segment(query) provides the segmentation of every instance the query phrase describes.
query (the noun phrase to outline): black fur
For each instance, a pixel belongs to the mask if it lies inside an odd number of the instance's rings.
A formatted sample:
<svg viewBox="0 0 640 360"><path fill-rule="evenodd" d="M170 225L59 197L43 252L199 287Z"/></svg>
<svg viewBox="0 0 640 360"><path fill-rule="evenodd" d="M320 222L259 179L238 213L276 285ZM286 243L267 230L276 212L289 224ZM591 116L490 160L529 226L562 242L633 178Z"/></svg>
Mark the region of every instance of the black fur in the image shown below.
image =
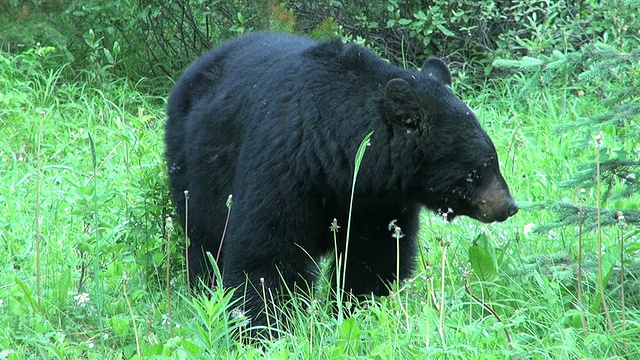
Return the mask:
<svg viewBox="0 0 640 360"><path fill-rule="evenodd" d="M226 199L233 193L233 204L219 264L223 271L223 285L235 287L255 325L265 324L260 278L270 290L312 284L317 274L316 259L334 250L333 234L328 229L334 217L339 222L339 251L343 252L355 156L358 146L367 133L374 132L360 168L355 194L345 289L360 294L388 295L388 283L396 279L396 241L388 227L392 220L405 234L400 243L400 279L410 276L415 261L420 208L447 211L450 219L463 214L485 222L503 221L518 210L500 173L495 148L470 109L450 91L451 75L445 64L436 59L427 60L421 72L406 71L383 60L364 47L335 40L320 42L297 36L255 32L223 44L200 58L178 81L169 100L166 130L166 153L173 197L184 225L185 212L184 190L189 190L190 273L209 280L203 250L217 255L227 214Z"/></svg>

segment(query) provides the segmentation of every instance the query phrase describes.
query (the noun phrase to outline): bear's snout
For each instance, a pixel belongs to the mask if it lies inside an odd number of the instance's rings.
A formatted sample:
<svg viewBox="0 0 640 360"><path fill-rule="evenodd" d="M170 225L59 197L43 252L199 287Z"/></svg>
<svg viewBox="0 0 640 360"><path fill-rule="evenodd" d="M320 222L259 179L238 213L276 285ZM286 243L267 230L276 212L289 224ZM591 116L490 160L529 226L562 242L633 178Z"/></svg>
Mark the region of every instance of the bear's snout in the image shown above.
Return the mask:
<svg viewBox="0 0 640 360"><path fill-rule="evenodd" d="M478 197L472 203L472 210L469 216L475 219L486 223L501 222L516 214L519 210L515 201L511 195L508 187L503 177L498 173L494 179L490 182L486 188L479 192Z"/></svg>
<svg viewBox="0 0 640 360"><path fill-rule="evenodd" d="M472 218L485 223L500 222L504 221L518 212L518 208L514 200L507 193L507 196L496 203L493 199L480 200L478 206L474 208L469 216Z"/></svg>

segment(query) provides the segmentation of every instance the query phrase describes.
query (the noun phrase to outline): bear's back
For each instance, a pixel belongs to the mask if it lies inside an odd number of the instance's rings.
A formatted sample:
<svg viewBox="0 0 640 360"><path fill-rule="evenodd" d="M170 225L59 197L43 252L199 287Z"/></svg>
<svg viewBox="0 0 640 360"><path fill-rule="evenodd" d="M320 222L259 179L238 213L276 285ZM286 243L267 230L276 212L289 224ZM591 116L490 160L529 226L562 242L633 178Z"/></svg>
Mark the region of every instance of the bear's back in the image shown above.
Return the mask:
<svg viewBox="0 0 640 360"><path fill-rule="evenodd" d="M181 119L187 116L192 107L198 100L215 93L224 81L230 82L242 80L246 77L245 73L254 69L263 68L271 63L295 56L295 53L303 51L307 48L313 46L316 42L308 38L286 34L256 32L227 42L213 49L194 62L179 79L175 86L169 99L168 108L169 119Z"/></svg>

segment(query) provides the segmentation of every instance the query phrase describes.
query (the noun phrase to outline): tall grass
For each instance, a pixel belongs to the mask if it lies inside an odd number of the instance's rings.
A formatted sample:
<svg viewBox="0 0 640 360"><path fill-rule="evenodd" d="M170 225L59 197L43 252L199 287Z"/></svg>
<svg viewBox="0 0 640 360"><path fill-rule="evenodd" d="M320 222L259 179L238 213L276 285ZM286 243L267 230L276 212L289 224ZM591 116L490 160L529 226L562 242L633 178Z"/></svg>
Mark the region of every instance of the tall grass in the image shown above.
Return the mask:
<svg viewBox="0 0 640 360"><path fill-rule="evenodd" d="M519 78L497 82L475 97L467 99L498 147L503 171L523 211L505 223L488 225L461 218L450 224L429 213L423 213L421 264L413 278L395 286L391 296L357 304L348 318L337 319L331 315L329 285L322 282L311 300L298 299L293 314L294 332L257 345L243 344L236 335L243 319L229 320L231 294L219 288L189 297L184 252L185 241L165 223L171 211L162 157L163 100L145 96L125 81L104 81L98 84L60 81L59 74L39 65L49 63L45 54L12 55L0 53L0 205L4 213L0 220L0 339L0 359L51 358L286 358L445 358L454 359L518 357L540 359L640 358L640 306L636 280L629 271L621 284L603 281L604 289L597 289L597 268L593 262L599 249L615 251L615 263L634 268L638 263L636 252L623 259L615 244L637 242L637 229L602 228L600 235L578 229L534 230L555 220L552 210L527 206L532 203L552 199L574 199L574 190L558 187L577 170L577 164L595 156L583 146L584 133L554 133L555 124L570 122L594 110L594 99L560 89L546 88L525 99L514 97ZM482 255L489 256L493 277L481 278L469 270L478 265L476 240L483 236ZM592 305L600 295L609 307L610 320ZM613 267L608 251L603 258L604 279ZM576 268L580 262L584 273L580 290L576 290ZM597 203L597 194L588 192L581 195L585 202ZM471 291L481 304L465 292L465 278ZM33 66L16 68L15 64L31 62ZM624 296L615 286L624 286ZM45 108L46 122L40 115ZM607 145L615 146L615 137Z"/></svg>

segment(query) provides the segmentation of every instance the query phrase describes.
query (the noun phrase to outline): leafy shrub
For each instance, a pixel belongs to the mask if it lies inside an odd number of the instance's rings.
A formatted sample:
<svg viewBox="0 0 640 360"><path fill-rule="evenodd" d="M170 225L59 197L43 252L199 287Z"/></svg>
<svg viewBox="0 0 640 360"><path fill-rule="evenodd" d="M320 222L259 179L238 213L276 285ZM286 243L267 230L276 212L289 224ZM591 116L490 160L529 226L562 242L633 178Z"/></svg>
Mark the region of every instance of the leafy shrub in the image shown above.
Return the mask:
<svg viewBox="0 0 640 360"><path fill-rule="evenodd" d="M14 0L0 6L0 41L5 49L30 48L39 43L64 49L75 62L90 69L132 78L166 76L175 77L196 57L224 39L253 30L270 30L308 33L317 38L337 35L366 44L394 63L420 65L429 56L445 57L459 76L469 80L467 84L481 84L490 76L502 75L493 73L492 61L498 58L515 58L545 54L553 50L572 51L595 39L603 39L623 45L638 45L638 14L623 0L608 2L585 0L570 2L552 2L540 0L472 1L365 0L344 1L330 0L307 1L295 0L269 0L258 4L250 0L222 0L216 1L160 0L140 2L128 0L90 1L77 2Z"/></svg>
<svg viewBox="0 0 640 360"><path fill-rule="evenodd" d="M385 57L396 63L411 63L418 66L429 56L445 57L457 73L470 75L471 80L480 81L488 77L492 69L492 61L498 58L517 58L527 55L536 55L557 49L573 50L596 38L607 37L621 41L639 41L627 39L626 34L638 33L637 14L621 1L606 3L588 0L569 3L534 0L514 0L504 1L484 0L478 1L464 0L452 2L444 0L420 1L415 0L359 1L339 1L329 0L309 2L292 0L286 4L293 8L302 31L309 31L328 18L334 19L347 34L364 39L366 43L378 50Z"/></svg>

